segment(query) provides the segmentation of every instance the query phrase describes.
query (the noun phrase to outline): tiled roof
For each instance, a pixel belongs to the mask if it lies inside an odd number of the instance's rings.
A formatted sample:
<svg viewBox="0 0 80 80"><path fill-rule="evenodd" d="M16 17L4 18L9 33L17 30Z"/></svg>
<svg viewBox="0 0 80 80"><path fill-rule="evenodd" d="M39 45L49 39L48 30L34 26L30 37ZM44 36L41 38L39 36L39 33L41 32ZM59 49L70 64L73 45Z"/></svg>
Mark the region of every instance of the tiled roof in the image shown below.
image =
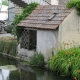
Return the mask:
<svg viewBox="0 0 80 80"><path fill-rule="evenodd" d="M39 6L27 17L26 18L26 19L21 21L18 25L18 26L22 26L27 28L31 28L44 29L56 29L66 17L70 14L73 9L67 9L66 6L56 5L50 5L42 6L43 5ZM53 16L55 12L57 14L52 18L49 20L49 19L53 13Z"/></svg>

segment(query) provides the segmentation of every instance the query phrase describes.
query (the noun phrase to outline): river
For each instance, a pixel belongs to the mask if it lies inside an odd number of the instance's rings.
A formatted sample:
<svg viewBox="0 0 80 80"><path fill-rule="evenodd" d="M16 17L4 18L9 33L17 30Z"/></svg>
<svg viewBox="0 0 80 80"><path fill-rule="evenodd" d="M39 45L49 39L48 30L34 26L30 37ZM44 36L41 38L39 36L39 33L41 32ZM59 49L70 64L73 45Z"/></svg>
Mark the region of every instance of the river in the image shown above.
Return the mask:
<svg viewBox="0 0 80 80"><path fill-rule="evenodd" d="M0 56L0 66L11 65L13 65L17 67L17 70L14 70L12 71L8 69L0 69L0 80L72 80L70 78L62 76L57 75L57 74L50 71L47 71L47 70L36 67L32 67L25 65L27 66L24 66L12 59L10 59L1 55Z"/></svg>

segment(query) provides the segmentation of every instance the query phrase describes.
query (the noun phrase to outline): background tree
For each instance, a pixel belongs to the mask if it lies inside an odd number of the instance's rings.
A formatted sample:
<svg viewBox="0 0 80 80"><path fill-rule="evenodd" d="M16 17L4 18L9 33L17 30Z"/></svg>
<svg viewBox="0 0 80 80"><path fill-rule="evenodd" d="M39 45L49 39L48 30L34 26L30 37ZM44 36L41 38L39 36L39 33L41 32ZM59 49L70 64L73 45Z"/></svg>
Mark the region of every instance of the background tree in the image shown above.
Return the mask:
<svg viewBox="0 0 80 80"><path fill-rule="evenodd" d="M8 0L3 0L2 5L8 6Z"/></svg>
<svg viewBox="0 0 80 80"><path fill-rule="evenodd" d="M67 3L67 8L75 8L77 10L77 14L80 15L80 0L72 0Z"/></svg>

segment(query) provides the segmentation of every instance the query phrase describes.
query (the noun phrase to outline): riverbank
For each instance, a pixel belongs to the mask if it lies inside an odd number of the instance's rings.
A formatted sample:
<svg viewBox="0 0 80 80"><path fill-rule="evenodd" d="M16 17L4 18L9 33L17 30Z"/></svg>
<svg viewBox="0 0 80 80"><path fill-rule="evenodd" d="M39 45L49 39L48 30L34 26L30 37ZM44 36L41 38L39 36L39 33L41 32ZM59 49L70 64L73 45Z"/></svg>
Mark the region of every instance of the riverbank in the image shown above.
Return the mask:
<svg viewBox="0 0 80 80"><path fill-rule="evenodd" d="M29 62L32 66L36 65L34 66L42 66L44 63L44 58L42 54L38 54L37 51L32 59L31 58L28 57L23 55L18 54L17 49L18 44L17 41L16 37L12 36L14 35L7 34L3 34L1 35L0 36L0 52L2 55L10 57L18 60L19 61L24 61ZM30 62L30 60L31 59L31 62ZM36 57L35 58L35 56L36 56ZM34 63L35 63L36 64L34 64ZM26 63L26 65L27 65L27 64Z"/></svg>

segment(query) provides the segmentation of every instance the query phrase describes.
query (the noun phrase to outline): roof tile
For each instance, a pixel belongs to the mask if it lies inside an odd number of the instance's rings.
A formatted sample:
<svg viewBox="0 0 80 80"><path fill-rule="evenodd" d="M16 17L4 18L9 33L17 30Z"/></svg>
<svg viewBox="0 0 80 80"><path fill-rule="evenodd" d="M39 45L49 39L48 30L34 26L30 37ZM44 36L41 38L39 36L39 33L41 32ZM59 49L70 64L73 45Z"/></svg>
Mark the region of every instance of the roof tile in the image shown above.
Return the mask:
<svg viewBox="0 0 80 80"><path fill-rule="evenodd" d="M28 28L32 28L45 29L56 29L66 17L70 14L73 9L67 9L66 6L60 5L43 5L45 6L41 5L42 6L39 5L27 18L26 16L26 20L22 20L18 25L18 26L22 26ZM56 14L52 19L48 20L49 16L50 18L53 13L53 16L55 12Z"/></svg>

